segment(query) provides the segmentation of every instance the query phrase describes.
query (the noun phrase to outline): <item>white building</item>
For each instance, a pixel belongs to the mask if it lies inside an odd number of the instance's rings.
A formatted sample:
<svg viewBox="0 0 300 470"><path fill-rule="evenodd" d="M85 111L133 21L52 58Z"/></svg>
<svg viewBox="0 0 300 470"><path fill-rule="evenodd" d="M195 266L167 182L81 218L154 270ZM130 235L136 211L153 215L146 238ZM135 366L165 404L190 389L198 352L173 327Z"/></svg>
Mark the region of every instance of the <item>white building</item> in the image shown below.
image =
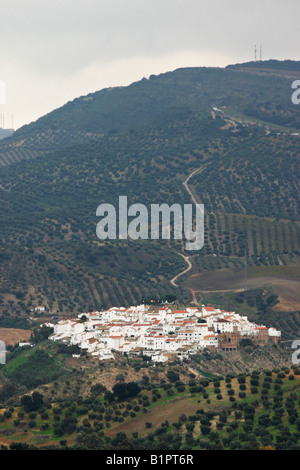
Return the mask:
<svg viewBox="0 0 300 470"><path fill-rule="evenodd" d="M168 307L160 307L156 310L143 306L137 307L124 308L114 307L105 311L79 314L79 319L86 317L87 321L81 321L65 320L53 325L54 332L49 338L55 341L63 341L68 344L77 345L82 349L95 356L99 356L99 360L114 359L111 350L138 355L142 353L155 357L154 361L166 361L164 353L175 353L181 360L203 348L219 348L218 334L238 332L242 335L258 335L258 331L265 329L270 338L278 339L282 333L274 328L267 328L250 322L246 316L242 316L234 312L228 312L213 308L203 306L200 310L196 307L189 307L185 310L172 310Z"/></svg>

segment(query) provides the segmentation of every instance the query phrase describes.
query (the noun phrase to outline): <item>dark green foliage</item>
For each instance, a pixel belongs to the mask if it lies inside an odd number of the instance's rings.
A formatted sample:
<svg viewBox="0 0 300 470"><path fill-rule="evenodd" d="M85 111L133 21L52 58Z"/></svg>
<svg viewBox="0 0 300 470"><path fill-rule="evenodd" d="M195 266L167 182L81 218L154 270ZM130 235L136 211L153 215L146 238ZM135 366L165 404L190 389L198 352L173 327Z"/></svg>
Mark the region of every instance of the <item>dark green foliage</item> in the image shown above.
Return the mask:
<svg viewBox="0 0 300 470"><path fill-rule="evenodd" d="M166 375L167 375L167 377L171 383L174 383L180 379L178 378L180 378L178 373L174 372L173 370L169 370Z"/></svg>
<svg viewBox="0 0 300 470"><path fill-rule="evenodd" d="M78 98L35 122L18 130L10 139L0 142L1 198L0 213L2 224L0 244L0 306L7 316L0 321L10 324L9 313L28 314L39 295L30 300L28 292L33 284L51 308L58 301L58 313L123 304L127 306L147 299L183 300L190 293L170 287L169 280L186 266L177 253L176 243L154 242L107 242L98 247L95 231L97 221L95 210L102 201L117 205L119 194L127 194L129 203L185 203L191 200L182 183L192 170L202 167L190 181L204 205L209 216L203 259L197 260L199 271L203 271L206 264L212 269L217 269L243 256L245 246L252 247L249 256L254 264L279 264L279 256L284 256L284 261L299 255L297 224L299 198L297 160L299 153L299 139L278 135L272 130L267 136L264 129L255 126L226 128L226 116L218 112L212 117L211 106L225 107L228 113L238 111L249 117L296 128L300 123L299 113L290 102L290 79L284 76L255 73L257 66L248 65L241 69L188 68L146 79L126 87L104 90ZM247 305L256 307L263 314L278 301L275 296L264 299L247 298ZM13 292L15 296L12 305L2 306L1 295ZM285 70L296 65L293 61L278 65ZM215 260L210 259L212 252L222 255ZM244 218L244 214L253 216L252 220ZM267 65L272 70L278 63Z"/></svg>
<svg viewBox="0 0 300 470"><path fill-rule="evenodd" d="M8 367L5 371L5 374L19 384L31 388L36 387L41 384L49 382L63 375L67 377L68 372L60 367L43 349L38 349L26 358L22 364L12 368Z"/></svg>
<svg viewBox="0 0 300 470"><path fill-rule="evenodd" d="M30 412L39 410L43 405L43 395L36 391L31 395L25 395L21 397L21 405L23 408L25 412Z"/></svg>
<svg viewBox="0 0 300 470"><path fill-rule="evenodd" d="M3 402L4 402L10 398L17 390L16 382L15 384L14 381L10 380L5 380L3 384L1 384L0 393L0 403ZM0 377L1 379L1 375Z"/></svg>
<svg viewBox="0 0 300 470"><path fill-rule="evenodd" d="M91 387L91 391L92 395L93 395L97 396L102 394L106 391L106 387L99 383L97 383Z"/></svg>
<svg viewBox="0 0 300 470"><path fill-rule="evenodd" d="M113 391L113 395L119 400L123 400L127 398L132 398L136 396L137 396L140 391L140 389L139 385L135 382L130 382L126 383L118 383L113 386L112 391Z"/></svg>
<svg viewBox="0 0 300 470"><path fill-rule="evenodd" d="M42 342L48 338L53 332L53 328L44 325L42 326L41 326L34 328L31 337L31 341L35 344L37 344Z"/></svg>

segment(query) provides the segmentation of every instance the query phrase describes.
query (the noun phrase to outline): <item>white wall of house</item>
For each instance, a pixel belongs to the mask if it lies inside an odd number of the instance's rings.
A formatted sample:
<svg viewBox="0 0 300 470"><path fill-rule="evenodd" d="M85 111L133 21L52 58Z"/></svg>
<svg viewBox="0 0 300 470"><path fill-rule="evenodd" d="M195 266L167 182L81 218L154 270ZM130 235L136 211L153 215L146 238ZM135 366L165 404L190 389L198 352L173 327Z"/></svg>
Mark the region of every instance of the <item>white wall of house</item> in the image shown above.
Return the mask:
<svg viewBox="0 0 300 470"><path fill-rule="evenodd" d="M120 346L124 344L124 337L122 336L109 336L108 339L107 344L107 348L109 349L113 349L118 350Z"/></svg>
<svg viewBox="0 0 300 470"><path fill-rule="evenodd" d="M188 308L184 311L173 311L169 308L160 308L155 312L151 312L148 307L138 306L127 309L115 307L103 312L95 312L78 315L80 319L84 314L89 320L83 323L69 320L63 320L53 325L54 333L49 338L55 340L62 340L67 343L77 344L91 354L99 354L99 359L103 360L114 357L111 353L112 349L122 352L129 352L138 347L143 348L145 352L151 353L158 357L162 351L183 353L180 358L184 357L186 348L192 351L206 347L218 347L218 332L225 333L231 333L236 329L243 335L257 334L259 325L249 322L246 316L241 316L233 312L228 313L217 309L203 309ZM269 336L280 336L281 332L269 327L268 332ZM197 323L197 318L204 316L206 323ZM229 321L219 321L225 319Z"/></svg>

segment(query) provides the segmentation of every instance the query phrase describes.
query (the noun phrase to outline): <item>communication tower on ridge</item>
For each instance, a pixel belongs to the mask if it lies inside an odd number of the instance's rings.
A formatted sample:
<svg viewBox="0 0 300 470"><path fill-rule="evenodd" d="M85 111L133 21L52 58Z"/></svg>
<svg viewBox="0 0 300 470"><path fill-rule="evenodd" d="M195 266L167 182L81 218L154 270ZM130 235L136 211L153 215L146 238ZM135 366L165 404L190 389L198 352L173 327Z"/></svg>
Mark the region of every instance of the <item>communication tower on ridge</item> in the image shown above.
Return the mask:
<svg viewBox="0 0 300 470"><path fill-rule="evenodd" d="M255 62L258 61L258 49L256 45L254 47L254 60ZM262 45L260 45L259 50L259 61L262 61Z"/></svg>

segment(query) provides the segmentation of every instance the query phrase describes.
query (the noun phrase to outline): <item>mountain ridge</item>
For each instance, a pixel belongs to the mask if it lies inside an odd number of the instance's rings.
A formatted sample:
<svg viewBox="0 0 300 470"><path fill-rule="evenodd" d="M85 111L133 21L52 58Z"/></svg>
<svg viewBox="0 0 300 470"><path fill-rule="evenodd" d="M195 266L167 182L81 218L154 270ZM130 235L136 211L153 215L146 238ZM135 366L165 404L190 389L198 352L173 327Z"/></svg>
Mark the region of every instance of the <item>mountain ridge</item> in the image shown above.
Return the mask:
<svg viewBox="0 0 300 470"><path fill-rule="evenodd" d="M191 300L191 288L196 292L196 301L203 301L203 285L192 285L192 276L222 269L234 270L243 266L245 249L247 251L249 268L263 265L276 268L281 265L299 266L298 158L300 151L300 141L293 131L298 122L293 120L299 109L291 103L291 79L210 68L186 68L142 80L124 88L111 89L81 98L17 132L0 144L0 183L2 228L0 242L0 312L4 316L28 314L33 305L45 304L52 313L64 314L111 306L136 304L145 299L162 299L171 291L181 301ZM191 280L181 276L178 288L169 282L187 266L177 252L184 252L183 244L176 241L99 241L96 237L96 208L102 202L117 204L119 194L127 194L130 204L175 203L191 203L191 197L183 184L200 165L204 170L194 174L188 184L197 201L204 203L206 211L204 248L199 252L189 253L192 269L188 274ZM102 100L107 99L99 112L99 96ZM248 309L246 303L236 307Z"/></svg>
<svg viewBox="0 0 300 470"><path fill-rule="evenodd" d="M127 130L140 123L145 123L158 113L164 111L171 106L192 105L202 109L228 102L228 93L232 95L242 92L245 81L251 86L251 94L255 95L257 80L249 74L241 78L234 75L234 70L241 67L260 69L266 67L271 70L278 66L283 70L295 69L298 71L300 67L300 62L292 61L263 61L229 65L225 68L215 67L193 67L179 68L173 71L155 75L150 75L149 79L144 78L127 86L107 88L78 97L73 100L41 117L37 121L23 126L14 133L13 140L26 136L30 131L39 133L48 129L55 131L58 127L60 130L103 133ZM269 77L260 77L259 86L264 88L265 98L275 98L269 86ZM221 95L207 98L207 94L213 90L211 80L221 80L226 89L222 97L222 92L216 82L215 87ZM166 84L170 90L165 94ZM285 92L290 94L290 86ZM300 129L300 123L297 119L297 125ZM186 89L189 84L190 90Z"/></svg>

